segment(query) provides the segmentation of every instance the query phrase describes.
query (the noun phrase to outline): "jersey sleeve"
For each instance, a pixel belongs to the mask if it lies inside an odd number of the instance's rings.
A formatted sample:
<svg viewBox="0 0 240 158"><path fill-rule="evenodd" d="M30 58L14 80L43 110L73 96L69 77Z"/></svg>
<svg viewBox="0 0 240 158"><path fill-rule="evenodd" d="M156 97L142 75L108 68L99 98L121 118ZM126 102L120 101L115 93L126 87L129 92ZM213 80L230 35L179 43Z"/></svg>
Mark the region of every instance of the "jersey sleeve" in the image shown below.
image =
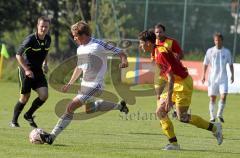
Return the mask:
<svg viewBox="0 0 240 158"><path fill-rule="evenodd" d="M177 54L182 54L183 51L182 50L179 44L176 40L173 40L172 51Z"/></svg>
<svg viewBox="0 0 240 158"><path fill-rule="evenodd" d="M99 39L97 43L99 44L99 48L101 52L105 53L109 53L109 52L115 55L117 55L122 52L122 49L119 48L114 46L112 44L105 42L104 42L100 40Z"/></svg>
<svg viewBox="0 0 240 158"><path fill-rule="evenodd" d="M208 65L210 62L210 54L211 50L209 49L208 49L205 55L203 63L204 65Z"/></svg>
<svg viewBox="0 0 240 158"><path fill-rule="evenodd" d="M21 44L18 49L16 54L20 55L24 54L27 50L31 48L30 46L31 40L31 39L29 36L25 38L25 39Z"/></svg>

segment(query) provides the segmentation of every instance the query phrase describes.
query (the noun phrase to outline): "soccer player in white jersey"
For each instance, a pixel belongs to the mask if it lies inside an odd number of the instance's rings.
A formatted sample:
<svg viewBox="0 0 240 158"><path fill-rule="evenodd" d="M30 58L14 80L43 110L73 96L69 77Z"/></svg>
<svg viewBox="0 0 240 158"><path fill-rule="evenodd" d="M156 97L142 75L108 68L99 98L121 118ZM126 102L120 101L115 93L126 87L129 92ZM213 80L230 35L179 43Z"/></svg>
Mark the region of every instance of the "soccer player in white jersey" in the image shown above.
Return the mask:
<svg viewBox="0 0 240 158"><path fill-rule="evenodd" d="M71 84L72 85L82 73L83 75L80 92L73 99L68 105L64 113L61 117L56 125L50 134L46 133L41 135L42 140L46 143L52 144L55 139L70 123L73 118L74 111L83 105L91 105L90 112L102 111L108 111L113 109L117 109L126 114L128 113L128 109L125 102L123 100L118 104L102 100L93 101L93 98L100 95L102 91L104 80L104 76L107 69L107 57L110 51L113 55L117 55L121 58L120 68L124 68L128 66L127 57L122 50L118 48L108 44L102 41L91 37L91 30L88 24L83 21L80 21L75 24L71 26L71 30L73 37L75 41L79 46L77 49L78 61L77 65L68 84L64 85L62 89L65 93L69 88ZM89 108L86 108L86 112L89 112Z"/></svg>
<svg viewBox="0 0 240 158"><path fill-rule="evenodd" d="M210 121L215 122L215 119L218 118L220 122L224 123L223 115L223 111L226 103L226 99L228 92L228 77L226 68L227 64L229 65L231 73L231 83L235 82L234 81L234 71L232 59L231 54L229 50L223 46L223 37L221 33L215 33L213 37L214 42L215 46L208 49L205 56L203 64L203 70L202 83L206 82L205 81L205 77L208 66L209 64L211 68L209 72L208 79L208 95L210 98L209 107L210 117ZM219 94L220 94L220 98L218 104L217 116L216 114L215 116L215 109L216 99Z"/></svg>

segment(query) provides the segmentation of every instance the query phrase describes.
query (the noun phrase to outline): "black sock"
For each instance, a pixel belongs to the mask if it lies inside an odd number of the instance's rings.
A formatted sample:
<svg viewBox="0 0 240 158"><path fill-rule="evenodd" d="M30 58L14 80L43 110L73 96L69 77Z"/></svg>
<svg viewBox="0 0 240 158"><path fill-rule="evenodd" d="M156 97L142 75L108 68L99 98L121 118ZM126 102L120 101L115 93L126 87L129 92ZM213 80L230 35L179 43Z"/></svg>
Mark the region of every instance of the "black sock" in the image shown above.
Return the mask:
<svg viewBox="0 0 240 158"><path fill-rule="evenodd" d="M26 112L27 116L32 116L35 111L40 107L41 107L41 104L42 106L45 101L42 101L38 96L32 103L32 105L28 111Z"/></svg>
<svg viewBox="0 0 240 158"><path fill-rule="evenodd" d="M25 103L22 103L18 101L15 106L14 109L13 117L12 122L17 123L18 122L18 118L23 109L25 105Z"/></svg>
<svg viewBox="0 0 240 158"><path fill-rule="evenodd" d="M177 138L175 137L172 138L171 139L170 137L169 142L172 143L176 142L177 144Z"/></svg>

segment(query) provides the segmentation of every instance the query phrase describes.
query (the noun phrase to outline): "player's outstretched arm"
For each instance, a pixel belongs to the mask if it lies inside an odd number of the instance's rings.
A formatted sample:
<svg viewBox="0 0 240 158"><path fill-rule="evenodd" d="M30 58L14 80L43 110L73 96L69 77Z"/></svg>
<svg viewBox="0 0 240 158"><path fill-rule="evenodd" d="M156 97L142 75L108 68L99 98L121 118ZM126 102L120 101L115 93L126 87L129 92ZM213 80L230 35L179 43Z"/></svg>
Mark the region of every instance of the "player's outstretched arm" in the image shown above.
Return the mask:
<svg viewBox="0 0 240 158"><path fill-rule="evenodd" d="M78 67L77 66L74 70L74 71L69 82L62 87L62 91L64 92L67 92L70 87L79 77L82 73L82 69Z"/></svg>

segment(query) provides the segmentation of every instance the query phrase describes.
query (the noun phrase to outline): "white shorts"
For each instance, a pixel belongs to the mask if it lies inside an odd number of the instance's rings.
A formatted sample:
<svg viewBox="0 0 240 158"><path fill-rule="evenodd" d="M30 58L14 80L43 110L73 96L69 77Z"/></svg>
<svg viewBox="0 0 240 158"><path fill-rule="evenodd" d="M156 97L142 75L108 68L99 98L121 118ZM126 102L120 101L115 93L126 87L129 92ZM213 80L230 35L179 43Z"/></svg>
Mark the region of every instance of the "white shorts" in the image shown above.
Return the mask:
<svg viewBox="0 0 240 158"><path fill-rule="evenodd" d="M81 103L84 103L90 101L94 99L94 97L100 96L102 92L102 86L101 84L97 84L94 86L91 85L91 87L83 86L82 85L80 91L79 89L79 93L76 97L79 99Z"/></svg>
<svg viewBox="0 0 240 158"><path fill-rule="evenodd" d="M222 83L218 83L210 84L208 87L208 96L216 96L220 94L228 93L228 83L226 82Z"/></svg>

